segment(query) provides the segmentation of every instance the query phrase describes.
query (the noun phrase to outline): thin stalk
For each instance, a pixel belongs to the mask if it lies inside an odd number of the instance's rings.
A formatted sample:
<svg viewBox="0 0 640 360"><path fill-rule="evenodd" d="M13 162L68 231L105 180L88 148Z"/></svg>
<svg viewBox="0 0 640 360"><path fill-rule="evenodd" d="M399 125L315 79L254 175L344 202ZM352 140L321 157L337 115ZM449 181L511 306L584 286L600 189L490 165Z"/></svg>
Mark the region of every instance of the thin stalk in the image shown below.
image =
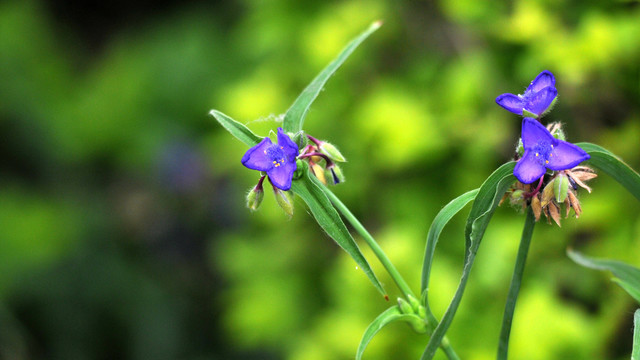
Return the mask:
<svg viewBox="0 0 640 360"><path fill-rule="evenodd" d="M535 217L530 206L527 211L526 218L521 239L508 295L505 308L499 342L497 360L507 360L510 332L516 303L522 280L526 260L528 253L535 223Z"/></svg>
<svg viewBox="0 0 640 360"><path fill-rule="evenodd" d="M634 319L634 326L633 347L631 360L640 360L640 309L635 310Z"/></svg>
<svg viewBox="0 0 640 360"><path fill-rule="evenodd" d="M385 253L372 236L339 198L325 186L322 186L322 189L337 209L362 237L372 250L394 281L407 300L410 296L416 298L406 282L389 259ZM450 344L448 339L444 337L439 346L450 360L460 360ZM431 318L429 320L438 324L434 316L428 311Z"/></svg>
<svg viewBox="0 0 640 360"><path fill-rule="evenodd" d="M327 188L323 186L324 191L330 200L342 214L345 218L363 238L390 275L400 290L408 300L409 296L416 298L415 296L406 282L389 259L382 249L371 235L359 221L336 195Z"/></svg>

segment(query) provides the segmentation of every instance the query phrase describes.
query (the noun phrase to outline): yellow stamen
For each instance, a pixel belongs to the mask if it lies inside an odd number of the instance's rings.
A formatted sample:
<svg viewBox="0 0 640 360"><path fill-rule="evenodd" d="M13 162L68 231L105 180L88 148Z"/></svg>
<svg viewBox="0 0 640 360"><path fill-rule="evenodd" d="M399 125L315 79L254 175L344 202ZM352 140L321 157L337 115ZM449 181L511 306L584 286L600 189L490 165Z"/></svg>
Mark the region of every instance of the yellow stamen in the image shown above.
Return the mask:
<svg viewBox="0 0 640 360"><path fill-rule="evenodd" d="M535 155L537 158L539 155L539 153L536 152Z"/></svg>
<svg viewBox="0 0 640 360"><path fill-rule="evenodd" d="M545 164L548 164L550 162L547 160L546 159Z"/></svg>

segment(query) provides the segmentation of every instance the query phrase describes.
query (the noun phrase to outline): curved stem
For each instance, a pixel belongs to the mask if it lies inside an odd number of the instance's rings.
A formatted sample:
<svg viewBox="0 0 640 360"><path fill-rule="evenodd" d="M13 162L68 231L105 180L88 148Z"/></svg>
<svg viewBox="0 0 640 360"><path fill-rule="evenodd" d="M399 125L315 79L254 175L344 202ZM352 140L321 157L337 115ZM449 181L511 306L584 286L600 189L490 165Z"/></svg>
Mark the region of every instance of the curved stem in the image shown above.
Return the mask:
<svg viewBox="0 0 640 360"><path fill-rule="evenodd" d="M389 259L385 253L372 236L339 198L325 186L321 186L324 192L337 209L362 237L367 243L394 281L407 300L410 296L416 298L406 282ZM451 346L447 338L445 336L440 343L440 347L444 352L449 360L458 360L460 359ZM435 327L438 322L428 309L429 322Z"/></svg>
<svg viewBox="0 0 640 360"><path fill-rule="evenodd" d="M339 198L325 186L323 186L323 190L334 205L345 218L363 238L390 275L400 290L405 295L406 299L410 296L416 298L415 296L406 282L389 259L382 249L371 235L345 205L341 202Z"/></svg>
<svg viewBox="0 0 640 360"><path fill-rule="evenodd" d="M526 218L521 239L508 295L505 308L499 342L497 360L506 360L507 358L510 333L516 303L522 280L526 260L528 253L535 223L535 217L530 206L527 211Z"/></svg>

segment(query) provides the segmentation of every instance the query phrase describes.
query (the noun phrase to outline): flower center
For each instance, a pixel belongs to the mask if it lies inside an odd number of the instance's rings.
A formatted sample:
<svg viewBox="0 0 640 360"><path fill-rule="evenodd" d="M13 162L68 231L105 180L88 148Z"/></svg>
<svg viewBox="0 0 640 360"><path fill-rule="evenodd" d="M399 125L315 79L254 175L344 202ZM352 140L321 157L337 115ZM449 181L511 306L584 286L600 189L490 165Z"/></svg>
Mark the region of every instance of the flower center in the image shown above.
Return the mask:
<svg viewBox="0 0 640 360"><path fill-rule="evenodd" d="M277 145L279 144L273 144L267 148L264 152L265 154L272 162L275 167L278 167L285 163L286 159L286 156L283 150L285 148L282 146Z"/></svg>
<svg viewBox="0 0 640 360"><path fill-rule="evenodd" d="M549 159L553 156L553 148L554 148L552 144L546 141L541 141L536 144L533 149L536 159L541 165L545 166L549 163Z"/></svg>

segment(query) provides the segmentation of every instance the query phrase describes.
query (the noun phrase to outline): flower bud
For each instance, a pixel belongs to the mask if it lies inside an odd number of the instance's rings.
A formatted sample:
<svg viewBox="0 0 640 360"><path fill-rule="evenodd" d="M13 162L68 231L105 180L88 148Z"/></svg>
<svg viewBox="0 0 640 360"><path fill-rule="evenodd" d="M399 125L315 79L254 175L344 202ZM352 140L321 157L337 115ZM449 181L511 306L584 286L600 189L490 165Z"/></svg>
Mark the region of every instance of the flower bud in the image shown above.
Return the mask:
<svg viewBox="0 0 640 360"><path fill-rule="evenodd" d="M398 306L400 310L403 314L412 314L415 312L414 311L411 305L404 299L400 297L396 300L398 301Z"/></svg>
<svg viewBox="0 0 640 360"><path fill-rule="evenodd" d="M421 306L420 302L414 296L410 295L407 296L408 300L412 307L416 314Z"/></svg>
<svg viewBox="0 0 640 360"><path fill-rule="evenodd" d="M536 221L539 221L542 211L541 203L540 199L538 195L536 195L531 198L531 205L530 205L533 211Z"/></svg>
<svg viewBox="0 0 640 360"><path fill-rule="evenodd" d="M522 157L524 153L524 149L522 139L520 138L516 147L516 152L518 156L518 157Z"/></svg>
<svg viewBox="0 0 640 360"><path fill-rule="evenodd" d="M254 188L247 193L246 203L248 208L253 211L257 211L261 204L264 197L264 191L261 189Z"/></svg>
<svg viewBox="0 0 640 360"><path fill-rule="evenodd" d="M336 185L345 181L346 180L342 172L340 167L336 164L332 164L326 168L325 172L325 176L332 179L333 180L333 184Z"/></svg>
<svg viewBox="0 0 640 360"><path fill-rule="evenodd" d="M515 190L511 192L510 197L510 204L514 206L517 206L522 205L524 198L524 191L522 190Z"/></svg>
<svg viewBox="0 0 640 360"><path fill-rule="evenodd" d="M554 123L552 127L551 133L554 138L564 141L566 141L566 137L563 130L562 129L562 125L561 127L560 123Z"/></svg>
<svg viewBox="0 0 640 360"><path fill-rule="evenodd" d="M313 163L310 162L309 164L312 172L318 179L321 182L326 185L326 181L324 168L315 162Z"/></svg>
<svg viewBox="0 0 640 360"><path fill-rule="evenodd" d="M555 178L553 187L554 189L555 199L558 204L563 203L567 197L569 182L568 177L563 173L559 173L557 177Z"/></svg>
<svg viewBox="0 0 640 360"><path fill-rule="evenodd" d="M546 207L554 198L554 184L556 180L554 177L548 184L547 184L543 190L541 197L541 207Z"/></svg>
<svg viewBox="0 0 640 360"><path fill-rule="evenodd" d="M255 187L248 192L246 199L246 204L249 209L253 211L257 211L261 204L264 197L263 184L262 186L265 176L262 176Z"/></svg>
<svg viewBox="0 0 640 360"><path fill-rule="evenodd" d="M333 144L326 142L321 142L321 145L319 146L319 150L326 155L333 161L338 162L345 162L346 160L342 154L340 152Z"/></svg>
<svg viewBox="0 0 640 360"><path fill-rule="evenodd" d="M292 218L294 209L293 198L292 194L288 191L283 191L279 189L274 186L273 188L275 197L278 204L284 211L287 216Z"/></svg>

